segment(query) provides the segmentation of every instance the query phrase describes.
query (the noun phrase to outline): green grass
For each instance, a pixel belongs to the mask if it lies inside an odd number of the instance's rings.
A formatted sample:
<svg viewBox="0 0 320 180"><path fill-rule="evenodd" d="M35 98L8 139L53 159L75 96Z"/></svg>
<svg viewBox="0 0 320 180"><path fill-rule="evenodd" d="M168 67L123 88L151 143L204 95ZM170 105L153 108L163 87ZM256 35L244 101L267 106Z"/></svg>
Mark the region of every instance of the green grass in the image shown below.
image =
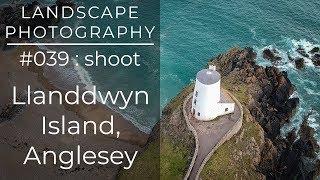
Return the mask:
<svg viewBox="0 0 320 180"><path fill-rule="evenodd" d="M241 81L237 81L237 77L231 78L228 77L228 79L223 79L222 82L222 87L227 90L231 92L238 100L241 104L246 105L248 104L248 97L247 88L245 84L239 83Z"/></svg>
<svg viewBox="0 0 320 180"><path fill-rule="evenodd" d="M190 84L183 89L176 97L172 99L164 109L163 114L161 126L160 139L150 143L145 151L140 154L130 170L123 170L119 173L118 178L123 180L130 179L157 179L160 177L161 180L178 180L183 179L186 172L189 166L190 160L194 151L194 138L191 132L187 130L187 126L183 117L182 106L184 100L193 90L195 84ZM174 125L170 123L170 117L176 113L175 118L178 118L179 123ZM155 156L160 154L160 158Z"/></svg>
<svg viewBox="0 0 320 180"><path fill-rule="evenodd" d="M247 114L245 114L242 127L243 133L241 140L240 137L240 133L237 134L218 148L218 149L209 160L201 173L201 179L206 180L211 180L214 176L214 179L258 179L259 175L256 171L253 165L254 164L253 159L257 154L253 153L253 154L248 153L249 144L252 143L251 139L254 138L257 142L257 144L260 144L262 140L260 136L259 128L257 123L249 121ZM239 154L240 151L243 154Z"/></svg>
<svg viewBox="0 0 320 180"><path fill-rule="evenodd" d="M132 180L153 179L157 179L159 176L160 162L159 164L160 159L159 154L159 140L158 140L151 142L144 152L138 156L130 170L124 170L120 171L120 172L117 179L124 180Z"/></svg>
<svg viewBox="0 0 320 180"><path fill-rule="evenodd" d="M183 179L186 172L189 166L190 160L192 157L194 150L193 146L194 142L194 138L191 132L187 130L187 126L184 119L182 111L182 106L185 99L189 94L193 92L194 87L194 83L192 83L187 86L174 98L168 104L163 111L164 116L172 115L175 110L179 109L180 115L180 125L176 126L184 126L184 128L177 128L181 130L178 133L176 128L172 128L172 125L168 122L164 121L163 123L165 123L162 127L161 131L160 154L160 180L178 180Z"/></svg>
<svg viewBox="0 0 320 180"><path fill-rule="evenodd" d="M221 179L259 179L260 174L256 172L254 165L257 162L254 162L255 157L259 156L260 151L255 152L251 151L250 146L253 142L253 138L257 147L259 145L263 142L263 138L261 132L263 131L257 122L251 119L252 118L249 112L246 108L248 101L246 85L242 84L236 83L235 84L236 78L228 78L228 80L223 81L222 86L226 89L230 91L240 102L243 106L244 114L242 127L240 131L228 141L221 145L208 161L200 175L202 180Z"/></svg>
<svg viewBox="0 0 320 180"><path fill-rule="evenodd" d="M151 143L143 153L139 155L131 169L127 170L122 170L118 176L118 179L123 180L128 180L128 179L132 180L153 179L157 179L160 177L161 180L175 180L183 179L184 175L189 164L188 158L191 151L183 145L176 142L174 142L168 138L161 137L161 145L159 149L159 142L160 141L155 141ZM159 151L160 149L160 160L159 157Z"/></svg>
<svg viewBox="0 0 320 180"><path fill-rule="evenodd" d="M165 180L183 179L185 172L189 162L188 159L190 152L188 149L186 149L184 145L180 144L174 143L168 138L161 138L160 155L160 179Z"/></svg>

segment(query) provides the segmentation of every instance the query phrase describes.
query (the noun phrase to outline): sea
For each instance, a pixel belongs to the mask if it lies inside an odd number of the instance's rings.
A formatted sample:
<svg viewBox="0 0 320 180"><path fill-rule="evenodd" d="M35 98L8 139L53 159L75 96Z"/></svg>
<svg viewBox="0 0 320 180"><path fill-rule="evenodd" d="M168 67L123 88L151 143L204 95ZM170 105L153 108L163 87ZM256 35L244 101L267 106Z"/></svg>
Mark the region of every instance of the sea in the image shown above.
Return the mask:
<svg viewBox="0 0 320 180"><path fill-rule="evenodd" d="M236 46L243 47L253 47L258 54L257 63L263 66L269 66L273 64L262 58L262 51L266 48L275 48L279 53L282 58L281 62L276 66L282 70L287 71L289 79L295 86L295 92L293 96L299 97L300 103L298 108L290 123L283 127L283 135L294 127L298 128L306 114L311 112L308 122L316 131L316 137L320 143L320 67L315 67L309 58L305 58L306 66L303 70L297 70L294 64L288 60L287 53L294 57L301 56L295 51L300 45L308 51L314 47L319 47L320 33L320 1L316 0L300 1L302 0L280 0L276 1L268 0L178 0L173 1L167 0L161 0L161 47L160 51L161 57L160 76L161 107L165 106L182 88L194 80L197 72L204 67L209 59L227 51L231 48Z"/></svg>
<svg viewBox="0 0 320 180"><path fill-rule="evenodd" d="M293 128L298 128L307 112L312 114L308 119L310 126L314 128L316 132L315 137L320 141L320 68L314 66L309 58L304 58L307 66L301 70L296 69L294 64L288 60L288 54L293 57L301 57L295 50L299 47L303 47L307 52L314 47L320 47L320 1L316 0L280 0L276 1L266 0L173 0L160 0L160 100L160 110L187 85L195 80L196 73L203 68L209 59L227 51L233 47L253 47L257 54L257 64L264 66L271 66L270 62L262 58L262 51L266 48L275 48L283 59L276 66L287 73L290 80L295 86L295 91L292 97L299 97L300 103L298 108L290 123L282 128L283 135ZM110 74L102 70L90 69L83 67L77 67L76 70L85 84L98 84L102 86L106 83L104 78ZM143 114L140 109L133 109L129 112L124 112L135 125L145 132L149 132L155 123L157 118L142 120L136 114ZM76 0L77 3L87 6L107 4L105 0ZM123 2L134 3L141 2L138 0L113 0L109 2L116 3ZM91 24L90 20L80 22L73 22L74 26ZM72 57L75 63L82 60ZM50 4L54 0L43 1ZM150 83L156 79L149 79Z"/></svg>

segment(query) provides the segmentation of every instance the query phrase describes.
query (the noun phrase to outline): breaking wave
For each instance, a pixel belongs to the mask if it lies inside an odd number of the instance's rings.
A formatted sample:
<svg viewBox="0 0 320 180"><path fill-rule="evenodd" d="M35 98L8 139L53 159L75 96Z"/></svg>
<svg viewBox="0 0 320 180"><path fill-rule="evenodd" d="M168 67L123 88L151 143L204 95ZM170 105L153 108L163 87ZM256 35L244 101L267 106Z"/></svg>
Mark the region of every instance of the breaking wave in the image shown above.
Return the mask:
<svg viewBox="0 0 320 180"><path fill-rule="evenodd" d="M320 68L314 65L311 58L312 57L311 50L316 47L320 47L320 45L306 40L306 39L297 40L288 38L284 38L280 43L274 44L262 47L253 47L257 53L258 64L265 66L269 66L273 65L277 67L281 70L286 71L290 80L295 86L295 91L290 98L297 97L301 100L295 114L292 118L290 123L286 125L282 128L282 135L284 135L288 132L294 128L298 129L305 115L311 112L311 114L308 119L308 121L311 127L315 128L316 132L316 137L319 141L320 135L320 103L320 90L319 92L320 84ZM266 48L275 49L277 53L281 58L280 62L273 63L263 58L263 52ZM304 58L305 67L300 70L295 67L295 63L292 59L297 58ZM302 54L297 51L298 47L304 49L305 53L306 54Z"/></svg>

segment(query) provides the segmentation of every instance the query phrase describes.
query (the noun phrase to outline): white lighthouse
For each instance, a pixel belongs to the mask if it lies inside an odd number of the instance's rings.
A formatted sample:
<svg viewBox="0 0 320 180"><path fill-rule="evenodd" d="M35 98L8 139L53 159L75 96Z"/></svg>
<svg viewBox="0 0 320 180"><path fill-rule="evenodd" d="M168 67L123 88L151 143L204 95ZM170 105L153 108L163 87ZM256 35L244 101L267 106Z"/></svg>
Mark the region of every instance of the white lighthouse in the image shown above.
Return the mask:
<svg viewBox="0 0 320 180"><path fill-rule="evenodd" d="M228 114L234 112L235 103L224 103L220 102L220 82L221 76L216 70L215 66L209 66L209 69L204 69L198 72L196 77L196 81L193 95L192 104L192 108L191 110L194 117L199 120L208 121L213 119L219 116Z"/></svg>

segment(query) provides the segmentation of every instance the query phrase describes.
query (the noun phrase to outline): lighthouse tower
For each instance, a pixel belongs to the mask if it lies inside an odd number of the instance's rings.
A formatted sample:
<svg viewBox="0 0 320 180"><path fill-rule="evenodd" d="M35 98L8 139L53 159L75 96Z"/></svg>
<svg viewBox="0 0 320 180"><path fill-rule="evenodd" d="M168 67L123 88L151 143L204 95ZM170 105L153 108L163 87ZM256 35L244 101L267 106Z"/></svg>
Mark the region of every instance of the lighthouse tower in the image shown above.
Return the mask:
<svg viewBox="0 0 320 180"><path fill-rule="evenodd" d="M220 90L221 76L216 70L215 66L209 66L209 69L204 69L198 72L196 77L196 81L193 95L192 104L192 108L191 110L194 117L199 120L207 121L212 120L219 116L231 113L233 113L235 105L234 103L224 103L220 102Z"/></svg>

